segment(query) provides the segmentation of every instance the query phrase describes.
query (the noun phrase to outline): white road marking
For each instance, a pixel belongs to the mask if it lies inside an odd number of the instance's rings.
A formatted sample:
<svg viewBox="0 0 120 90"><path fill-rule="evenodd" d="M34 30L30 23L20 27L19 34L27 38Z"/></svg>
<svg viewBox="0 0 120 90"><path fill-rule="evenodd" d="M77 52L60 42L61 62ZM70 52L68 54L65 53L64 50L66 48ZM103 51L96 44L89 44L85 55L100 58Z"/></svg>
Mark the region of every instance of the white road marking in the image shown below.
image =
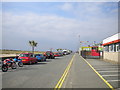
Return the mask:
<svg viewBox="0 0 120 90"><path fill-rule="evenodd" d="M102 69L96 69L97 71L104 70L118 70L118 68L106 68Z"/></svg>
<svg viewBox="0 0 120 90"><path fill-rule="evenodd" d="M101 75L106 77L109 76L107 77L112 76L118 76L118 74L114 74L116 75Z"/></svg>
<svg viewBox="0 0 120 90"><path fill-rule="evenodd" d="M116 82L120 81L120 80L106 80L109 82Z"/></svg>
<svg viewBox="0 0 120 90"><path fill-rule="evenodd" d="M98 69L120 69L120 67L95 67L96 71Z"/></svg>
<svg viewBox="0 0 120 90"><path fill-rule="evenodd" d="M120 71L97 71L100 72L120 72Z"/></svg>

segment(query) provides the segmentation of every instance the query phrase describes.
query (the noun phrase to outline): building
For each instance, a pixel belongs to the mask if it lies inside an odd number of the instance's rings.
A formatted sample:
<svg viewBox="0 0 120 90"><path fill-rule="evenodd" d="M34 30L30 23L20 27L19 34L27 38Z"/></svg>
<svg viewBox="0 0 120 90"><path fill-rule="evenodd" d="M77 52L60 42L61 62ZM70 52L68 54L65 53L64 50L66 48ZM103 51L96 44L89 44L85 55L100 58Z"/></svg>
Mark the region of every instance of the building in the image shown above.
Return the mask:
<svg viewBox="0 0 120 90"><path fill-rule="evenodd" d="M103 59L108 60L110 60L118 63L118 62L120 58L119 59L120 55L120 33L118 33L114 35L107 38L103 40L103 46L104 48Z"/></svg>
<svg viewBox="0 0 120 90"><path fill-rule="evenodd" d="M103 49L102 51L103 47L101 46L90 46L88 47L81 47L79 50L79 55L80 55L85 58L88 58L95 59L93 58L98 59L102 58L103 54Z"/></svg>

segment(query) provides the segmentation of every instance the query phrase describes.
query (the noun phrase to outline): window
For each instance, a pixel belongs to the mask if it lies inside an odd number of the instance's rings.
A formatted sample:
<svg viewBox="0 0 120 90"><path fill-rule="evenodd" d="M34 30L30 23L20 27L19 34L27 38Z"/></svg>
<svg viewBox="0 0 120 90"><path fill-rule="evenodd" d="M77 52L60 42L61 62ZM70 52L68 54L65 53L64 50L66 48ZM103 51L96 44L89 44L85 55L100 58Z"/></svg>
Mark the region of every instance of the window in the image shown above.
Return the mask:
<svg viewBox="0 0 120 90"><path fill-rule="evenodd" d="M38 55L41 56L43 56L43 54Z"/></svg>
<svg viewBox="0 0 120 90"><path fill-rule="evenodd" d="M120 43L119 43L115 44L116 53L117 52L119 52L120 50Z"/></svg>
<svg viewBox="0 0 120 90"><path fill-rule="evenodd" d="M113 44L112 44L110 45L109 46L109 52L113 51Z"/></svg>
<svg viewBox="0 0 120 90"><path fill-rule="evenodd" d="M119 49L119 46L117 44L116 46L116 50L118 53Z"/></svg>
<svg viewBox="0 0 120 90"><path fill-rule="evenodd" d="M114 52L116 52L116 44L114 44Z"/></svg>
<svg viewBox="0 0 120 90"><path fill-rule="evenodd" d="M35 54L35 56L40 56L37 54Z"/></svg>
<svg viewBox="0 0 120 90"><path fill-rule="evenodd" d="M120 45L116 44L116 52L120 51L119 50L119 46Z"/></svg>
<svg viewBox="0 0 120 90"><path fill-rule="evenodd" d="M109 51L109 46L104 46L104 51L108 51L107 52Z"/></svg>
<svg viewBox="0 0 120 90"><path fill-rule="evenodd" d="M33 57L32 53L30 56L31 57Z"/></svg>
<svg viewBox="0 0 120 90"><path fill-rule="evenodd" d="M118 50L120 53L120 41L118 44L119 50Z"/></svg>
<svg viewBox="0 0 120 90"><path fill-rule="evenodd" d="M28 54L20 54L20 57L28 57L30 55Z"/></svg>

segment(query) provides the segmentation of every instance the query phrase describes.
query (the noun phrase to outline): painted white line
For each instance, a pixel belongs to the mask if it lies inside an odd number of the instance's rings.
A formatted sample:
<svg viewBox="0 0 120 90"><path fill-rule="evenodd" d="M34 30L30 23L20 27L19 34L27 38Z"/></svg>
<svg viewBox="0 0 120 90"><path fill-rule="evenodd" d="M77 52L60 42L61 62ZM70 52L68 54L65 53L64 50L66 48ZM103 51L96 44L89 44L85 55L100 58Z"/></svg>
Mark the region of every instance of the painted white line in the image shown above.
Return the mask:
<svg viewBox="0 0 120 90"><path fill-rule="evenodd" d="M118 74L114 74L116 75L101 75L106 77L109 76L107 77L112 76L118 76Z"/></svg>
<svg viewBox="0 0 120 90"><path fill-rule="evenodd" d="M97 71L100 72L120 72L120 71Z"/></svg>
<svg viewBox="0 0 120 90"><path fill-rule="evenodd" d="M102 67L95 67L95 69L120 69L120 67L104 67L100 66Z"/></svg>
<svg viewBox="0 0 120 90"><path fill-rule="evenodd" d="M118 70L118 68L103 68L101 69L95 69L99 71L102 70Z"/></svg>
<svg viewBox="0 0 120 90"><path fill-rule="evenodd" d="M109 82L116 82L120 81L120 80L106 80Z"/></svg>

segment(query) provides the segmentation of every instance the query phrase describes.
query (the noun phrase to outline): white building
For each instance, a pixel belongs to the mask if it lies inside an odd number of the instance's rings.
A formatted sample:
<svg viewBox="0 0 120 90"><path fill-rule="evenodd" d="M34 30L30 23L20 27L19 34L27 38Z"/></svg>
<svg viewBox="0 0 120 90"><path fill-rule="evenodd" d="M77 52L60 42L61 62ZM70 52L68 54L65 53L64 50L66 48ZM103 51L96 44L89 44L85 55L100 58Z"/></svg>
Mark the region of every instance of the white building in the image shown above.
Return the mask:
<svg viewBox="0 0 120 90"><path fill-rule="evenodd" d="M103 58L109 60L116 62L118 62L120 58L119 59L120 53L120 33L118 33L114 35L107 38L103 40L104 52Z"/></svg>

